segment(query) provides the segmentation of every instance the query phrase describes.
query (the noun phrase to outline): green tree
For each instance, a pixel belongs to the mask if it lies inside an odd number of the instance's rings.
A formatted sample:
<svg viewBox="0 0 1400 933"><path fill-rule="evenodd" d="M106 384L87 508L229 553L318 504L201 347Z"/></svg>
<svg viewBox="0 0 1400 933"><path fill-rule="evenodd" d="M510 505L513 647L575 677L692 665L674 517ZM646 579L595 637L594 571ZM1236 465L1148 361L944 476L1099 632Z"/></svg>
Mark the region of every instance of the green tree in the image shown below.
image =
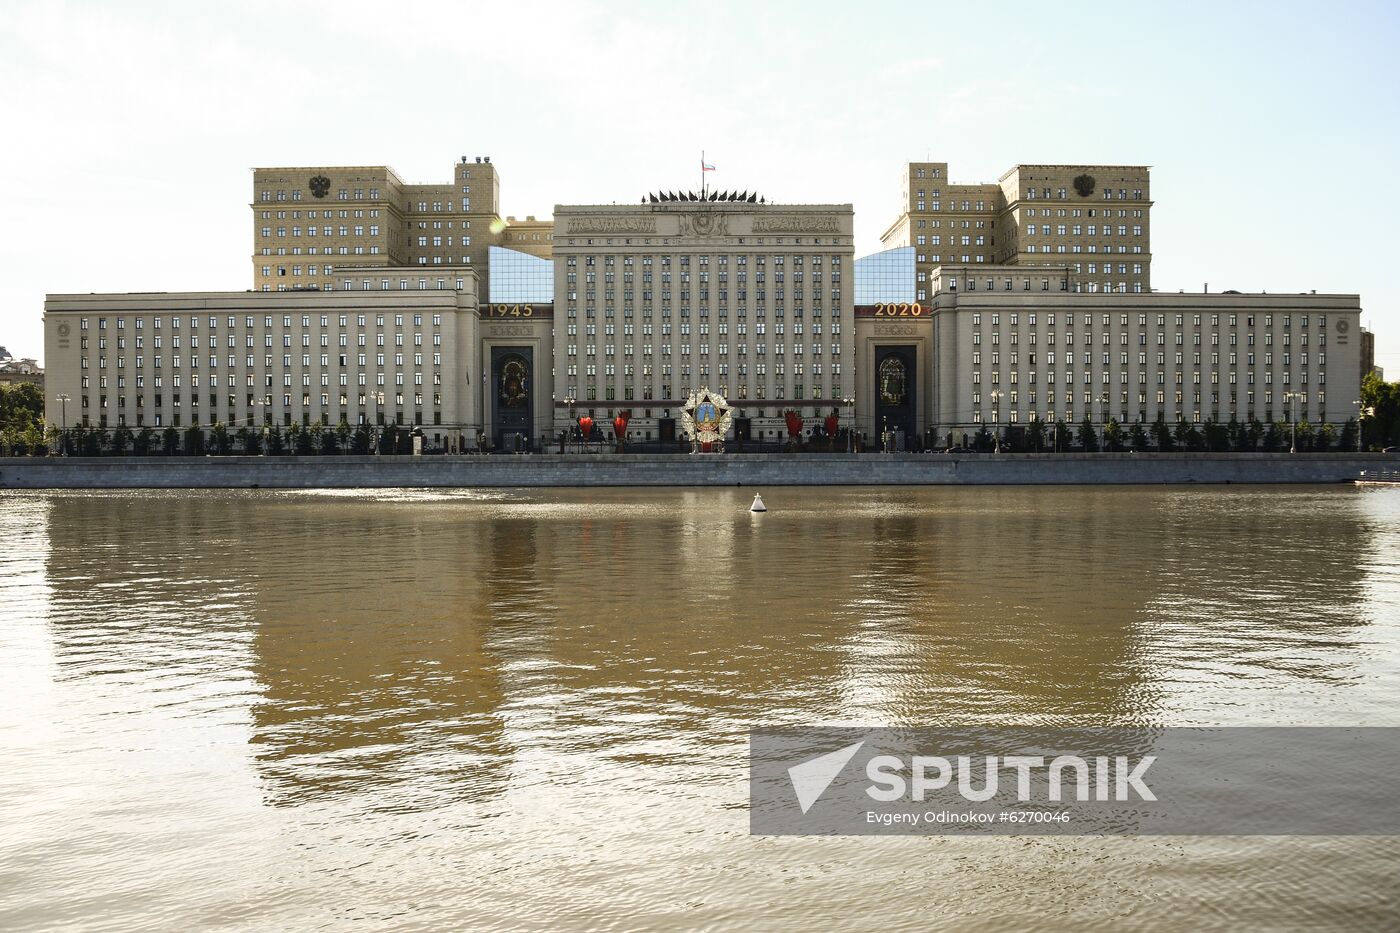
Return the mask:
<svg viewBox="0 0 1400 933"><path fill-rule="evenodd" d="M1204 442L1206 449L1217 452L1229 451L1233 445L1231 438L1231 430L1225 426L1220 424L1212 419L1207 421L1203 428ZM1238 429L1237 423L1232 420L1231 425Z"/></svg>
<svg viewBox="0 0 1400 933"><path fill-rule="evenodd" d="M1372 410L1364 420L1363 435L1365 443L1369 446L1385 447L1395 443L1395 438L1400 435L1400 383L1384 382L1372 371L1363 379L1361 387L1361 399L1363 406Z"/></svg>
<svg viewBox="0 0 1400 933"><path fill-rule="evenodd" d="M1038 418L1031 420L1026 432L1026 444L1033 451L1039 453L1045 446L1045 423Z"/></svg>
<svg viewBox="0 0 1400 933"><path fill-rule="evenodd" d="M112 433L109 443L109 447L110 451L113 456L123 456L131 444L132 440L132 435L128 428L123 425L119 425Z"/></svg>
<svg viewBox="0 0 1400 933"><path fill-rule="evenodd" d="M1181 448L1188 449L1187 443L1189 431L1189 427L1186 421L1179 419L1173 427L1172 436L1176 446Z"/></svg>
<svg viewBox="0 0 1400 933"><path fill-rule="evenodd" d="M1091 420L1086 416L1079 426L1078 441L1083 450L1087 452L1097 451L1099 447L1097 435Z"/></svg>
<svg viewBox="0 0 1400 933"><path fill-rule="evenodd" d="M229 455L232 450L232 440L226 426L220 422L216 422L210 432L210 444L212 452L219 455Z"/></svg>
<svg viewBox="0 0 1400 933"><path fill-rule="evenodd" d="M316 452L316 436L319 432L319 424L313 427L297 426L293 439L292 448L295 454L299 456L309 456Z"/></svg>
<svg viewBox="0 0 1400 933"><path fill-rule="evenodd" d="M1148 437L1141 421L1137 421L1133 423L1130 433L1130 445L1134 451L1143 451L1147 449L1149 445Z"/></svg>
<svg viewBox="0 0 1400 933"><path fill-rule="evenodd" d="M1246 444L1249 451L1257 451L1265 435L1265 429L1263 424L1256 418L1250 422L1246 435Z"/></svg>
<svg viewBox="0 0 1400 933"><path fill-rule="evenodd" d="M185 454L189 456L202 456L205 452L205 432L197 425L190 425L185 432L183 449Z"/></svg>
<svg viewBox="0 0 1400 933"><path fill-rule="evenodd" d="M1299 452L1307 451L1312 449L1315 437L1315 429L1313 425L1306 421L1297 422L1296 429L1296 447Z"/></svg>
<svg viewBox="0 0 1400 933"><path fill-rule="evenodd" d="M1174 448L1174 441L1172 431L1167 425L1160 414L1153 426L1154 441L1158 450L1162 452L1171 452Z"/></svg>
<svg viewBox="0 0 1400 933"><path fill-rule="evenodd" d="M1319 452L1329 451L1336 445L1337 437L1337 431L1334 425L1325 422L1317 428L1313 436L1312 450Z"/></svg>
<svg viewBox="0 0 1400 933"><path fill-rule="evenodd" d="M372 442L372 436L368 424L361 423L357 427L351 440L350 449L352 453L362 455L369 454Z"/></svg>
<svg viewBox="0 0 1400 933"><path fill-rule="evenodd" d="M174 426L167 426L161 434L162 453L168 456L175 456L179 451L179 432Z"/></svg>
<svg viewBox="0 0 1400 933"><path fill-rule="evenodd" d="M11 427L17 432L14 436L18 439L32 426L38 426L42 432L44 425L44 404L43 393L37 384L27 383L0 384L0 430Z"/></svg>
<svg viewBox="0 0 1400 933"><path fill-rule="evenodd" d="M1112 451L1117 451L1121 450L1123 441L1123 430L1121 424L1115 419L1110 419L1103 429L1104 443L1107 450Z"/></svg>
<svg viewBox="0 0 1400 933"><path fill-rule="evenodd" d="M140 430L136 435L133 441L133 454L137 456L147 456L151 454L154 443L154 434L149 426L142 426Z"/></svg>
<svg viewBox="0 0 1400 933"><path fill-rule="evenodd" d="M1278 451L1283 433L1280 429L1280 423L1276 421L1271 421L1265 430L1262 439L1262 449L1266 452L1274 452Z"/></svg>
<svg viewBox="0 0 1400 933"><path fill-rule="evenodd" d="M972 439L971 444L972 448L980 452L988 452L994 449L995 443L991 434L986 424L981 424Z"/></svg>
<svg viewBox="0 0 1400 933"><path fill-rule="evenodd" d="M102 456L106 441L106 429L99 428L89 428L84 432L83 439L82 455L92 457Z"/></svg>
<svg viewBox="0 0 1400 933"><path fill-rule="evenodd" d="M1206 449L1206 440L1203 431L1194 423L1189 423L1183 439L1184 446L1188 451L1200 452Z"/></svg>
<svg viewBox="0 0 1400 933"><path fill-rule="evenodd" d="M286 447L285 439L282 431L278 426L272 425L269 429L266 438L266 450L269 455L280 455L285 453Z"/></svg>
<svg viewBox="0 0 1400 933"><path fill-rule="evenodd" d="M1246 443L1246 427L1232 415L1226 429L1228 449L1237 451L1245 449Z"/></svg>
<svg viewBox="0 0 1400 933"><path fill-rule="evenodd" d="M320 448L319 453L326 455L334 455L340 452L340 441L338 429L334 429L322 428L319 433Z"/></svg>
<svg viewBox="0 0 1400 933"><path fill-rule="evenodd" d="M1336 445L1340 451L1349 452L1355 451L1358 445L1357 420L1349 417L1343 427Z"/></svg>

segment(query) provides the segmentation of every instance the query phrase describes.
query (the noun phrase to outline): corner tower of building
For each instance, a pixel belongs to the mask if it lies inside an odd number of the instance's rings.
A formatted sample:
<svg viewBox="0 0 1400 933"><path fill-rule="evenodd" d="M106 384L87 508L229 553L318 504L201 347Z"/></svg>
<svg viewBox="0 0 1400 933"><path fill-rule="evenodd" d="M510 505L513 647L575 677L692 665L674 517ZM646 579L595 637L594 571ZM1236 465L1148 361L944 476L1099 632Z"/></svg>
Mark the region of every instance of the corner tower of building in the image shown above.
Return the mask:
<svg viewBox="0 0 1400 933"><path fill-rule="evenodd" d="M940 265L972 265L981 264L1068 267L1081 290L1119 293L1150 292L1150 169L1146 166L1072 165L1018 165L1003 175L997 184L951 184L946 162L909 162L902 183L902 211L881 237L886 248L916 247L915 300L930 301L933 270Z"/></svg>

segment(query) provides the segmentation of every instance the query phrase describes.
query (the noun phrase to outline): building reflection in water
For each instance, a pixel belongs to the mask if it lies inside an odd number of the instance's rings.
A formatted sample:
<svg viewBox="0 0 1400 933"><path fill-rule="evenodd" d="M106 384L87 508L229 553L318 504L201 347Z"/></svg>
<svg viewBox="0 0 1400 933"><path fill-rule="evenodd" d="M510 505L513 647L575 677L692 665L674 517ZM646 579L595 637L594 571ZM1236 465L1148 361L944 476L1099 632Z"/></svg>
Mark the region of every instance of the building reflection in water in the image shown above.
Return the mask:
<svg viewBox="0 0 1400 933"><path fill-rule="evenodd" d="M928 488L922 489L764 490L771 512L749 515L749 490L560 490L476 495L464 493L288 494L231 492L54 496L49 522L53 644L59 667L72 677L161 669L209 682L207 705L245 712L253 762L270 803L287 804L354 794L367 807L414 811L464 799L489 801L512 789L557 781L559 762L619 777L634 763L687 764L715 780L732 780L749 725L848 723L913 726L948 724L1134 725L1171 721L1186 690L1195 709L1239 707L1239 679L1271 677L1275 697L1306 683L1343 684L1353 677L1367 621L1361 586L1373 521L1330 491Z"/></svg>

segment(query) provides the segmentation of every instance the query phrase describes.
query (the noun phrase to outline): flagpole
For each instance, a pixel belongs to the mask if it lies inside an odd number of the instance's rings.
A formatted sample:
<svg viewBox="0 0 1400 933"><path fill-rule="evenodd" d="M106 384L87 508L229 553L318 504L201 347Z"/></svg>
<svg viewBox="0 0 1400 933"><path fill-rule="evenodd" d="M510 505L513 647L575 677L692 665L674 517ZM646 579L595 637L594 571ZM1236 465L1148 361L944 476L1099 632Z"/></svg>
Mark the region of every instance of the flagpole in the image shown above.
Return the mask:
<svg viewBox="0 0 1400 933"><path fill-rule="evenodd" d="M704 200L706 193L705 158L704 152L702 149L702 200Z"/></svg>

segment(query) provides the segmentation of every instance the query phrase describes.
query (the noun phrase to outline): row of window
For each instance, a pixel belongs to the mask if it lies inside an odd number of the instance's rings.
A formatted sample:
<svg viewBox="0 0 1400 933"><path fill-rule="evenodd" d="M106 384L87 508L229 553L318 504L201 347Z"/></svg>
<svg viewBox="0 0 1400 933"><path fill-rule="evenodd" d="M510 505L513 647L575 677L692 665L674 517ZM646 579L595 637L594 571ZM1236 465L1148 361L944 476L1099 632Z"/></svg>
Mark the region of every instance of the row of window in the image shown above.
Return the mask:
<svg viewBox="0 0 1400 933"><path fill-rule="evenodd" d="M1229 327L1238 326L1239 318L1244 317L1245 326L1254 327L1257 320L1262 318L1263 327L1274 327L1275 314L1271 313L1261 315L1232 313L1224 316ZM1279 314L1280 323L1285 330L1290 329L1293 318L1292 314ZM1055 312L1043 313L1046 326L1055 327L1057 316ZM1074 313L1065 312L1060 315L1064 326L1074 326ZM1327 315L1316 315L1316 329L1326 331ZM1001 322L1001 311L988 314L990 325L999 326ZM1158 328L1167 326L1167 313L1157 313L1155 323ZM1020 312L1007 312L1010 326L1019 325ZM1092 327L1094 315L1090 313L1082 313L1082 323L1084 327ZM1036 326L1038 317L1038 312L1026 312L1027 325ZM1185 315L1177 312L1174 316L1174 326L1178 328L1185 326ZM1140 312L1137 317L1137 326L1148 326L1149 314ZM1203 314L1192 314L1191 327L1202 327ZM1309 315L1300 313L1297 318L1302 329L1308 329ZM1100 325L1109 328L1113 314L1100 314ZM1222 315L1214 313L1210 315L1210 327L1219 327ZM981 327L983 312L973 312L972 325ZM1129 326L1130 314L1119 313L1119 326ZM995 283L989 278L986 282L986 290L991 290ZM970 278L967 285L972 288L975 284ZM1006 279L1008 291L1012 280Z"/></svg>
<svg viewBox="0 0 1400 933"><path fill-rule="evenodd" d="M353 211L341 210L337 211L327 210L321 211L311 210L305 212L306 219L362 219L367 216L372 219L380 218L380 212L377 208L367 212L361 209L357 209ZM264 220L287 220L289 215L286 210L271 211L263 210L259 216ZM302 219L303 212L298 210L290 212L290 219L297 220ZM315 235L314 232L307 235Z"/></svg>
<svg viewBox="0 0 1400 933"><path fill-rule="evenodd" d="M803 383L795 383L789 387L775 386L771 397L776 400L830 399L834 404L844 397L840 386L807 386ZM596 383L588 383L581 395L577 384L567 385L567 397L583 400L630 401L639 399L634 388L631 384L624 384L620 393L614 384L604 385L601 396ZM751 395L749 386L741 383L732 394L726 384L719 384L717 391L730 400L764 399L770 397L768 388L761 384L755 385ZM645 401L670 399L674 397L672 384L662 384L658 395L652 385L643 384L640 400Z"/></svg>
<svg viewBox="0 0 1400 933"><path fill-rule="evenodd" d="M264 189L259 192L259 202L284 201L301 201L304 193L299 189L292 189L289 193L287 189ZM340 188L337 192L337 200L364 200L366 195L366 188L354 188L352 197L352 189ZM368 200L379 200L380 192L378 188L368 188Z"/></svg>
<svg viewBox="0 0 1400 933"><path fill-rule="evenodd" d="M1064 244L1026 244L1023 251L1029 254L1080 254L1084 253L1093 254L1097 253L1108 254L1130 254L1140 255L1144 253L1143 247L1139 245L1128 246L1123 244L1115 245L1106 243L1101 246L1097 244Z"/></svg>
<svg viewBox="0 0 1400 933"><path fill-rule="evenodd" d="M334 357L323 352L320 356L320 366L325 367L332 366L331 360L336 359L341 369L349 366L350 354L340 354ZM404 367L405 354L400 352L393 355L393 366ZM134 369L144 369L146 358L137 354L134 358ZM97 359L97 369L104 370L108 368L108 357L100 355ZM182 357L177 354L171 357L170 369L180 369ZM115 369L126 369L126 357L120 355L115 358ZM189 358L189 369L199 369L200 358L192 354ZM210 354L208 369L215 370L219 368L218 356ZM155 355L151 360L154 369L162 369L164 357ZM308 368L312 365L312 355L304 353L301 357L301 365ZM380 351L376 356L376 365L381 368L385 366L386 354ZM252 370L256 365L256 357L249 353L246 357L246 367ZM236 355L228 354L227 363L229 369L236 368L238 364ZM80 370L85 371L89 369L89 357L83 355L80 359ZM292 366L294 357L284 353L281 364L286 367ZM357 355L359 367L365 367L368 354L362 352ZM422 366L423 353L413 353L414 366ZM263 368L272 368L273 357L268 355L263 358ZM432 365L441 366L441 354L434 352Z"/></svg>
<svg viewBox="0 0 1400 933"><path fill-rule="evenodd" d="M133 422L128 422L126 412L116 413L115 425L123 427L182 427L182 413L178 411L171 412L168 423L163 412L155 412L149 425L145 419L145 411L136 411ZM402 410L387 413L393 423L400 425L411 423L417 425L425 425L424 411L406 412ZM363 412L358 414L356 423L360 425L374 423L386 425L386 411L380 410L369 415ZM234 431L241 426L252 426L256 420L250 415L230 419ZM104 428L112 427L104 406L97 419L97 424ZM312 413L302 410L300 422L304 427L312 424ZM331 425L329 413L323 411L315 420L323 426ZM189 423L192 427L201 425L199 411L191 411ZM80 419L85 428L93 423L85 405ZM293 412L283 411L281 425L292 425ZM264 411L262 424L270 426L275 423L274 415ZM443 424L441 411L433 411L431 423L435 425ZM219 423L226 423L215 417L204 422L210 426ZM309 402L304 401L303 408L309 407Z"/></svg>
<svg viewBox="0 0 1400 933"><path fill-rule="evenodd" d="M343 237L350 236L353 229L353 236L360 237L365 236L366 225L356 224L351 226L343 225L336 226L328 225L321 227L310 225L305 228L305 237L323 236L327 237L336 236ZM290 229L290 236L294 238L302 237L304 228L294 224ZM275 227L277 237L284 238L288 236L288 228L284 226ZM272 236L273 227L265 226L260 228L261 237L268 238ZM369 236L379 236L379 224L368 225ZM419 245L426 245L424 237L419 237ZM442 237L435 237L439 242Z"/></svg>
<svg viewBox="0 0 1400 933"><path fill-rule="evenodd" d="M617 263L618 255L586 256L569 256L564 263L568 268L596 266L646 266L652 265L652 256L640 256L640 263L637 256L619 256L622 261ZM773 259L773 268L790 265L795 269L802 265L805 256L797 255L785 256L767 255L752 256L736 254L734 266L748 266L750 257L756 269L768 265L769 259ZM658 256L659 262L654 263L664 269L672 265L672 257L676 260L675 265L683 269L690 265L690 255L677 256ZM729 254L721 254L714 257L717 269L729 265ZM833 272L840 273L841 265L841 256L828 256ZM710 255L696 256L696 266L710 266ZM810 265L815 269L822 264L822 256L812 256Z"/></svg>
<svg viewBox="0 0 1400 933"><path fill-rule="evenodd" d="M1048 370L1043 373L1045 385L1056 385L1056 370ZM1061 384L1070 385L1075 384L1074 371L1063 371ZM989 373L988 383L999 386L1002 372L994 370ZM1036 384L1039 371L1031 370L1024 374L1026 384ZM1008 380L1010 385L1020 384L1020 370L1010 370ZM974 370L972 374L971 385L982 385L982 372ZM1148 372L1138 372L1137 384L1144 385L1149 383ZM1086 370L1082 375L1082 383L1087 386L1093 384L1092 374ZM1166 373L1158 370L1155 381L1159 385L1167 384ZM1326 373L1319 371L1311 375L1316 376L1316 383L1320 385L1326 383ZM1262 384L1273 385L1273 372L1265 371ZM1310 374L1306 369L1300 372L1300 380L1303 385L1309 384ZM1104 370L1099 381L1106 386L1111 384L1110 373ZM1130 383L1129 372L1121 371L1119 381L1123 386ZM1174 383L1182 386L1186 374L1178 371L1174 375ZM1291 371L1284 371L1280 382L1286 386L1291 382ZM1236 372L1228 372L1227 384L1233 385L1238 384ZM1220 385L1219 372L1211 372L1209 384ZM1255 385L1255 372L1246 372L1245 384ZM1201 373L1197 370L1193 375L1192 384L1201 385Z"/></svg>
<svg viewBox="0 0 1400 933"><path fill-rule="evenodd" d="M584 356L597 356L600 346L595 344L585 344L583 350ZM727 356L729 351L728 344L721 343L714 346L718 356ZM614 356L616 348L614 344L609 343L602 346L604 356ZM767 355L767 343L759 342L754 347L756 355ZM670 356L672 344L664 342L659 345L661 356ZM681 343L679 349L680 356L689 356L691 352L691 343ZM773 347L774 356L781 356L785 354L785 343L776 343ZM698 356L709 356L710 345L702 342L698 347ZM569 344L566 349L566 356L579 356L577 344ZM822 345L814 341L811 345L811 354L815 356L822 355ZM803 344L793 343L791 353L795 356L803 356ZM748 353L748 344L737 344L735 348L737 355L744 356ZM652 356L653 344L648 343L641 346L642 356ZM834 356L841 354L841 343L830 343L830 353ZM622 350L624 357L633 355L634 348L632 344L624 344Z"/></svg>
<svg viewBox="0 0 1400 933"><path fill-rule="evenodd" d="M640 375L644 378L650 378L658 374L664 378L671 377L673 367L668 362L656 369L650 363L642 365ZM792 375L801 377L807 371L814 375L822 375L824 365L819 361L813 361L808 370L804 370L804 362L793 362ZM588 363L583 368L584 375L591 378L599 375L598 364ZM766 362L755 363L753 374L761 378L768 375ZM616 364L603 364L601 375L612 377L618 374ZM748 364L740 362L734 368L734 372L742 377L750 374ZM621 374L629 378L638 374L633 364L624 364ZM780 361L774 364L774 377L786 376L785 364ZM716 366L716 373L722 377L730 374L730 364L721 363ZM573 378L579 374L579 366L571 362L566 368L566 375ZM829 371L831 375L840 376L842 367L839 361L830 363ZM705 362L697 365L697 373L702 376L710 376L710 367ZM681 376L691 376L691 367L687 362L679 366Z"/></svg>
<svg viewBox="0 0 1400 933"><path fill-rule="evenodd" d="M274 375L269 373L259 377L252 373L248 373L244 376L246 387L254 388L260 383L268 389L274 386ZM136 373L132 381L133 388L142 389L147 387L144 374ZM223 384L232 387L239 385L238 374L229 373L223 376ZM220 385L220 375L211 372L204 379L204 384L212 387ZM150 387L158 390L165 387L162 374L153 374ZM128 388L128 377L124 374L118 374L115 379L115 387L119 389ZM107 374L98 376L98 387L105 390L110 387L111 380ZM395 373L394 384L402 386L408 384L406 372ZM425 384L423 372L413 372L411 384L420 386ZM199 388L202 376L193 372L189 378L189 385L193 388ZM176 388L182 387L182 375L177 373L171 376L170 386ZM309 388L312 384L312 373L302 373L300 384ZM331 386L331 374L322 372L319 379L320 386ZM284 387L292 387L293 375L284 371L281 382ZM350 386L349 373L338 373L338 385ZM368 386L367 372L359 372L357 376L357 385ZM376 385L383 386L387 384L385 373L379 371L376 375ZM442 382L441 372L432 372L431 384L440 386ZM84 374L81 378L81 387L85 390L91 386L90 376Z"/></svg>
<svg viewBox="0 0 1400 933"><path fill-rule="evenodd" d="M1063 224L1052 225L1031 223L1026 225L1026 235L1031 236L1041 235L1046 236L1055 235L1064 236L1068 234L1078 236L1083 235L1094 236L1098 235L1097 229L1099 225ZM1118 224L1116 230L1118 236L1127 236L1130 228L1133 236L1142 236L1142 226L1136 224L1132 225ZM1103 225L1103 236L1113 235L1115 227L1106 223Z"/></svg>
<svg viewBox="0 0 1400 933"><path fill-rule="evenodd" d="M163 393L153 395L115 396L114 401L117 408L127 408L129 397L137 409L146 408L145 401L149 397L154 408L162 408L167 397ZM224 396L218 393L208 393L208 408L217 410L227 398L227 405L223 406L229 413L232 419L240 404L240 397L234 393ZM386 405L392 397L383 392L360 392L358 398L360 407ZM275 396L270 394L257 398L249 393L246 397L246 409L242 420L246 420L255 408L273 406ZM195 392L187 396L177 393L169 396L171 408L180 408L186 400L191 408L199 408L201 396ZM302 406L310 406L317 395L304 391L300 396ZM412 394L412 405L423 407L425 396L421 391ZM292 407L295 396L290 393L282 393L281 398L283 407ZM319 394L320 404L327 407L336 395L324 392ZM109 395L98 395L98 408L109 408ZM351 395L347 393L338 393L340 407L348 406ZM405 405L406 393L400 392L392 396L398 406ZM442 393L433 393L432 404L439 407L442 403ZM91 407L91 396L84 394L82 398L82 408Z"/></svg>
<svg viewBox="0 0 1400 933"><path fill-rule="evenodd" d="M699 336L708 336L711 331L711 323L704 321L695 326ZM616 336L617 324L608 323L603 326L602 336ZM680 336L690 336L693 326L688 322L682 322L678 329ZM754 334L761 336L767 332L767 324L760 319L754 326ZM717 335L724 336L729 333L729 324L722 320L716 326ZM745 336L748 332L748 325L742 321L734 326L736 335ZM584 336L595 337L598 333L596 324L585 324ZM655 326L651 323L642 323L641 336L652 336ZM823 332L821 320L813 320L810 333L817 336ZM634 336L635 325L626 322L622 327L622 336ZM566 336L573 337L578 335L578 325L570 322L566 329ZM661 336L669 336L672 332L673 326L669 323L662 323L660 329ZM774 326L774 333L780 336L785 334L785 325L780 319ZM793 323L793 334L802 335L804 331L801 319ZM830 331L834 336L841 333L839 321L833 320Z"/></svg>
<svg viewBox="0 0 1400 933"><path fill-rule="evenodd" d="M990 366L1000 366L1000 353L994 349L990 354ZM1144 366L1148 365L1148 354L1140 351L1137 355L1137 365ZM982 352L975 349L972 355L972 365L979 366L982 362ZM1156 365L1166 366L1166 353L1159 350L1156 354ZM1292 366L1291 354L1286 351L1281 354L1281 365ZM1073 364L1073 351L1065 349L1061 358L1068 364ZM1128 366L1130 354L1124 351L1119 354L1119 365ZM1238 354L1232 351L1228 355L1228 366L1235 367L1238 362ZM1316 355L1316 362L1320 367L1326 364L1326 352L1319 351ZM1010 366L1018 365L1019 352L1012 350L1009 356ZM1092 366L1092 352L1086 350L1083 354L1083 365ZM1255 364L1255 352L1248 352L1246 356L1246 365L1252 368ZM1111 354L1105 350L1101 356L1102 366L1109 367ZM1192 366L1202 365L1202 354L1198 351L1193 354ZM1272 352L1265 352L1263 365L1272 366L1274 361ZM1210 366L1218 366L1220 361L1218 352L1211 352ZM1184 353L1178 350L1175 354L1175 365L1182 366ZM1036 351L1028 351L1028 365L1036 365ZM1055 350L1045 354L1047 364L1055 363ZM1300 365L1308 366L1308 354L1305 350L1300 356Z"/></svg>
<svg viewBox="0 0 1400 933"><path fill-rule="evenodd" d="M319 327L328 327L333 316L328 314L300 314L300 324L302 328L311 327L313 319L319 318ZM194 331L200 327L200 315L188 315L188 330ZM175 314L169 320L170 330L179 330L184 317ZM394 313L392 317L394 327L403 327L407 316L402 313ZM213 331L219 327L219 316L209 315L207 319L207 329ZM99 332L107 330L109 319L105 316L96 318L96 328ZM127 317L117 316L113 319L116 331L126 329ZM242 319L244 329L254 328L256 315L244 315ZM382 312L373 315L376 327L384 327L388 316ZM225 327L233 330L238 326L238 316L228 314ZM293 327L294 315L284 313L281 318L283 328ZM133 319L133 330L143 330L147 318L137 317ZM354 316L359 327L365 327L370 315L363 313ZM339 327L347 327L351 314L338 314L337 318ZM82 316L79 320L79 331L87 331L90 327L90 318ZM163 317L150 318L153 330L162 330ZM420 312L412 315L412 326L422 326L424 317ZM272 328L275 315L263 315L263 328ZM431 316L432 326L441 326L443 315L436 313Z"/></svg>

